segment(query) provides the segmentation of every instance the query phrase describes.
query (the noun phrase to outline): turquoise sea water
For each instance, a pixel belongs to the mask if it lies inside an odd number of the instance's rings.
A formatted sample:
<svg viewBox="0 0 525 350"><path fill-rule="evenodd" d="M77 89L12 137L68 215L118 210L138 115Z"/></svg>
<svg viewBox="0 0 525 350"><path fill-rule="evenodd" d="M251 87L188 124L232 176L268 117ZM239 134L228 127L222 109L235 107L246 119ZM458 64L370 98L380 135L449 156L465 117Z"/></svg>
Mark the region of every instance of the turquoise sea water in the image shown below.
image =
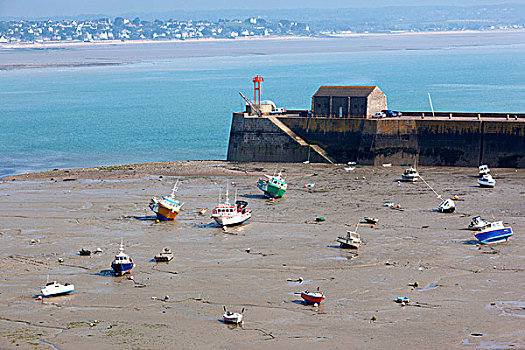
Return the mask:
<svg viewBox="0 0 525 350"><path fill-rule="evenodd" d="M332 54L328 53L221 57L182 58L105 67L25 69L0 72L0 111L2 125L0 129L0 176L29 171L155 161L225 159L232 112L245 108L237 92L242 91L248 98L253 96L251 78L257 74L264 77L263 99L271 99L279 106L290 109L310 107L312 95L320 85L378 85L387 95L389 108L401 110L430 110L427 93L431 93L435 110L448 111L511 112L525 112L525 45L428 50L376 51Z"/></svg>

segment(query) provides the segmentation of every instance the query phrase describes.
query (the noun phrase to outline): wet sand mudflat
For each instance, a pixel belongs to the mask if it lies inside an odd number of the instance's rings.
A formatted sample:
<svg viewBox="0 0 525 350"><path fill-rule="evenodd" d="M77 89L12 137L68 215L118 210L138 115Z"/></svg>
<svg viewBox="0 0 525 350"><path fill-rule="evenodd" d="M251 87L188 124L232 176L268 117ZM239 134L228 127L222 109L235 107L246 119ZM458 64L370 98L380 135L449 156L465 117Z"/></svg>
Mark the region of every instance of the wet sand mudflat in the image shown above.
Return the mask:
<svg viewBox="0 0 525 350"><path fill-rule="evenodd" d="M459 196L456 213L442 214L435 211L439 202L423 183L397 183L403 168L361 167L346 173L342 166L324 165L206 162L176 162L97 169L70 170L16 176L0 183L0 245L0 349L41 349L132 348L136 349L211 348L327 348L331 349L408 348L516 349L525 347L524 245L525 219L525 169L491 169L498 185L493 189L478 189L472 168L423 167L418 169L427 182L446 197ZM231 200L237 190L238 199L247 200L255 215L247 224L223 231L207 216L197 215L196 208L211 208L217 203L219 190L229 184ZM516 233L508 243L477 248L472 232L465 229L474 215L505 221ZM175 222L155 223L147 206L152 195L168 194L174 181L180 179L178 197L185 204ZM284 198L272 203L263 198L255 184L260 173L272 173L276 169L284 169L290 187ZM356 255L339 247L334 240L368 215L380 219L378 226L361 225L358 230L365 242ZM134 280L112 276L109 269L121 239L137 265L133 271ZM74 294L39 301L34 299L47 278L75 284ZM245 323L241 328L220 323L223 304L236 311L246 306ZM296 291L319 288L327 296L319 308L303 305ZM176 255L170 264L155 264L151 258L167 245ZM103 252L87 258L77 255L78 249L102 247ZM412 301L405 308L392 301L399 296L407 296ZM383 202L399 203L403 211L383 207ZM314 182L314 191L308 191L302 185ZM326 216L326 222L315 223L316 216ZM303 277L303 284L287 281ZM417 280L419 288L408 286Z"/></svg>
<svg viewBox="0 0 525 350"><path fill-rule="evenodd" d="M0 71L17 69L103 66L200 57L226 57L295 54L310 54L330 52L337 53L354 52L390 51L451 49L476 47L509 46L522 45L524 30L517 30L467 31L379 34L352 34L344 36L326 38L282 37L243 39L200 39L196 40L103 42L90 43L76 42L66 42L23 44L0 44Z"/></svg>

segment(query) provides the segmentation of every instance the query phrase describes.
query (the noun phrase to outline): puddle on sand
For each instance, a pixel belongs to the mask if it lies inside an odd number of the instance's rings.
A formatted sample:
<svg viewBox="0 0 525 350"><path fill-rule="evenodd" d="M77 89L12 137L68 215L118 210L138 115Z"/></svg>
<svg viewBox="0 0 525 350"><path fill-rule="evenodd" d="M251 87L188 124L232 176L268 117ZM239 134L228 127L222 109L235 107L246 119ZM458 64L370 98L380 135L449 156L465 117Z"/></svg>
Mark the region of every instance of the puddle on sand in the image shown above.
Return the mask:
<svg viewBox="0 0 525 350"><path fill-rule="evenodd" d="M472 345L476 346L476 349L496 350L512 349L516 349L516 346L525 345L524 343L502 342L500 341L482 340L479 343L475 342L471 342L469 338L467 338L462 341L462 345ZM477 333L473 333L470 337L480 337L484 334L478 335Z"/></svg>
<svg viewBox="0 0 525 350"><path fill-rule="evenodd" d="M501 316L507 316L521 318L525 318L525 302L521 301L498 301L490 304L485 308L494 308L501 311Z"/></svg>
<svg viewBox="0 0 525 350"><path fill-rule="evenodd" d="M309 284L313 283L313 280L304 280L302 283L297 281L291 281L287 283L288 285L292 286L296 286L300 285Z"/></svg>
<svg viewBox="0 0 525 350"><path fill-rule="evenodd" d="M426 286L420 289L422 290L419 291L425 291L437 289L438 285L437 284L437 280L436 282L432 282L430 283Z"/></svg>

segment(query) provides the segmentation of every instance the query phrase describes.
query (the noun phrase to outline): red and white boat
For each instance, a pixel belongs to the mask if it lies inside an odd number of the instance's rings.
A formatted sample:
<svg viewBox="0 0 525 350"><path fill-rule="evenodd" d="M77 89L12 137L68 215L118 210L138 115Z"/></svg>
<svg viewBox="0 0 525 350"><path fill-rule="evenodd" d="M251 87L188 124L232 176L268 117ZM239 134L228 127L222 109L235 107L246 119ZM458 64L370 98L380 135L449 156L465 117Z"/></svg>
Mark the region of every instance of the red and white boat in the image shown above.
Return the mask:
<svg viewBox="0 0 525 350"><path fill-rule="evenodd" d="M315 303L320 304L323 299L325 298L323 294L318 291L316 292L311 292L307 290L302 292L301 291L301 296L307 304L313 304Z"/></svg>
<svg viewBox="0 0 525 350"><path fill-rule="evenodd" d="M252 213L251 209L247 208L248 203L245 201L235 201L235 205L230 203L229 204L228 191L226 191L226 201L223 203L219 203L213 210L211 217L220 225L224 227L233 225L240 224L251 218Z"/></svg>

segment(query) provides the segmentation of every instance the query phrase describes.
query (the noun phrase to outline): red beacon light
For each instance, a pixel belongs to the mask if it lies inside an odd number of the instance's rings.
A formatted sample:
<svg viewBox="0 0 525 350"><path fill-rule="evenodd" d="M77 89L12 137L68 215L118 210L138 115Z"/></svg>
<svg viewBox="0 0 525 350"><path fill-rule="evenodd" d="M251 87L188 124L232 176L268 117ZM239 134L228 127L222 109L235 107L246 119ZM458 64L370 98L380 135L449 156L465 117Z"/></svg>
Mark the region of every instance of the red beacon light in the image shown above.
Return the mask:
<svg viewBox="0 0 525 350"><path fill-rule="evenodd" d="M262 77L257 76L253 78L252 81L254 84L254 104L258 105L260 109L261 103L261 83L264 82L264 78ZM258 104L257 101L257 95L258 97Z"/></svg>

